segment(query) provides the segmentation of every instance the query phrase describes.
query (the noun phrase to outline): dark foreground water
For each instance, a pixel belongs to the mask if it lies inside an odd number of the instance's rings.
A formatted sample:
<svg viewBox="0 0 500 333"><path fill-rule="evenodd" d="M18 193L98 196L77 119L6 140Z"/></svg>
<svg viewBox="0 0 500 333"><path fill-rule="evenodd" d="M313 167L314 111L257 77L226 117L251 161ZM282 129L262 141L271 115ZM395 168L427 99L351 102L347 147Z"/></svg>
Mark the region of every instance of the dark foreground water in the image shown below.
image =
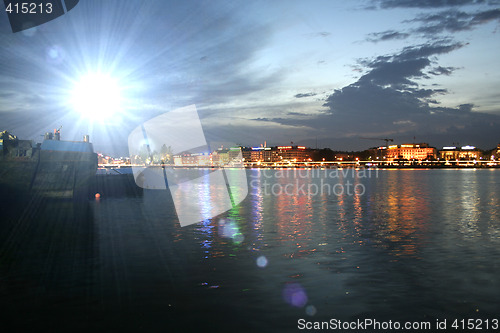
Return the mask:
<svg viewBox="0 0 500 333"><path fill-rule="evenodd" d="M423 325L430 323L434 332L438 321L446 323L448 331L458 331L451 326L456 319L460 329L474 317L474 327L492 330L500 314L500 170L384 170L368 172L345 169L336 171L248 170L249 195L240 205L222 215L195 225L180 228L170 193L165 191L145 191L142 197L103 198L85 204L37 199L3 201L0 240L0 331L13 332L30 330L60 332L188 332L193 331L286 332L337 320L349 322L366 319ZM208 191L200 194L200 205L204 205L212 194Z"/></svg>

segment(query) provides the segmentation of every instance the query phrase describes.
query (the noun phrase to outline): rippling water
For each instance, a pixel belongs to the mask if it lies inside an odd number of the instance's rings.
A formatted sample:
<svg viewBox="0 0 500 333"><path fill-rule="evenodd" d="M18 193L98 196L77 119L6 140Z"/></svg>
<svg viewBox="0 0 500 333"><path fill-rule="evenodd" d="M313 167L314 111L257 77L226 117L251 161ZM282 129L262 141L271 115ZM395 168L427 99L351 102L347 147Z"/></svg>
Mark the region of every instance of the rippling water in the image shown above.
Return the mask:
<svg viewBox="0 0 500 333"><path fill-rule="evenodd" d="M434 323L436 319L499 318L500 278L500 170L364 170L330 170L247 170L249 181L249 195L239 206L222 215L181 229L169 192L145 190L143 197L125 198L102 198L83 208L60 207L60 202L45 203L42 207L32 205L3 239L1 273L4 308L14 313L10 323L15 323L20 311L27 311L34 325L50 325L54 330L79 327L83 330L149 331L190 331L200 329L211 331L289 331L297 329L297 321L301 318L311 321L371 319L399 321L430 321ZM43 239L43 251L31 251L30 236ZM216 195L208 189L200 192L200 204L206 204L208 197ZM87 235L87 245L81 245L81 234ZM40 225L52 228L51 232L40 230Z"/></svg>

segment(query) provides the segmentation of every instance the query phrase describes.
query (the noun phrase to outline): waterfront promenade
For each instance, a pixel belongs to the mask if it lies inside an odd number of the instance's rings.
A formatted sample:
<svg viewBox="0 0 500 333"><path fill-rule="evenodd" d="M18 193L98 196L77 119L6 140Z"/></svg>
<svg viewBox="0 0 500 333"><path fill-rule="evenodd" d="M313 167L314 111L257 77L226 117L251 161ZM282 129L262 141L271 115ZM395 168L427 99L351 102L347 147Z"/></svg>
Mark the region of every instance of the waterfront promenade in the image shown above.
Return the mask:
<svg viewBox="0 0 500 333"><path fill-rule="evenodd" d="M246 168L330 168L353 167L395 168L496 168L500 167L500 161L493 160L463 161L462 160L452 161L390 161L355 160L353 161L330 161L298 162L265 162L245 163L241 164ZM222 166L216 165L209 165L187 164L178 165L164 164L151 164L147 167L185 168L217 168ZM99 164L99 168L104 169L113 170L117 173L120 173L119 169L136 167L141 168L147 166L143 164L111 164Z"/></svg>

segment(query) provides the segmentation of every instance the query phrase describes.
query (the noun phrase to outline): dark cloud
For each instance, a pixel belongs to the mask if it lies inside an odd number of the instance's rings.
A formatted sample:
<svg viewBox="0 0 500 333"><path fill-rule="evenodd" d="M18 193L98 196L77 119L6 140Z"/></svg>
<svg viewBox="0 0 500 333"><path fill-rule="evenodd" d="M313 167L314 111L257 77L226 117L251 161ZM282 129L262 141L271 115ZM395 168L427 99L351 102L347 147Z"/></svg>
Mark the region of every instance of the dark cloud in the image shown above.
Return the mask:
<svg viewBox="0 0 500 333"><path fill-rule="evenodd" d="M447 43L443 41L403 49L399 53L359 62L369 71L356 82L341 89L335 90L326 100L323 106L327 109L326 114L308 119L301 119L297 117L269 119L271 121L292 126L307 126L324 138L334 132L338 138L353 137L361 133L394 137L404 139L413 136L417 136L436 145L445 144L447 140L456 140L461 136L477 145L494 144L499 138L497 130L500 125L500 117L495 115L473 112L474 104L463 104L456 107L441 107L432 97L447 93L447 89L421 89L415 79L427 77L426 70L434 62L430 60L441 54L445 54L464 46L460 43ZM449 74L455 69L438 66L433 68L434 75Z"/></svg>
<svg viewBox="0 0 500 333"><path fill-rule="evenodd" d="M409 90L413 95L414 96L418 98L428 98L435 95L440 94L445 94L449 92L445 89L413 89Z"/></svg>
<svg viewBox="0 0 500 333"><path fill-rule="evenodd" d="M287 115L296 116L307 116L309 115L299 112L288 112Z"/></svg>
<svg viewBox="0 0 500 333"><path fill-rule="evenodd" d="M443 41L405 48L400 52L391 56L380 56L372 60L364 60L359 62L369 69L368 73L360 77L357 82L340 90L336 90L333 94L329 96L325 104L334 113L345 108L351 100L362 104L369 100L374 109L384 113L398 113L400 108L411 111L421 110L427 99L435 95L448 93L445 89L420 89L414 79L428 77L424 70L432 63L431 57L448 53L464 46L460 43L448 43ZM439 66L433 70L438 74L449 74L454 68L446 68ZM357 109L362 111L363 107L360 104ZM391 105L397 107L391 110Z"/></svg>
<svg viewBox="0 0 500 333"><path fill-rule="evenodd" d="M433 101L426 101L423 97L435 95L438 91L403 91L389 87L385 88L371 83L357 85L351 85L335 91L327 100L324 105L330 113L313 119L270 119L271 121L292 126L307 126L313 130L309 133L314 133L322 138L328 138L333 148L346 149L359 149L363 147L351 139L363 133L372 136L391 137L396 138L401 144L415 136L421 140L437 146L443 146L459 140L485 148L495 145L500 139L498 132L500 125L500 117L495 115L474 112L472 103L454 107L431 106ZM341 141L344 146L337 146ZM341 138L351 138L346 141Z"/></svg>
<svg viewBox="0 0 500 333"><path fill-rule="evenodd" d="M460 43L455 43L447 44L442 41L418 46L405 48L398 54L391 56L380 56L372 60L362 60L360 63L371 70L359 79L357 85L361 84L370 83L377 85L390 85L394 86L409 85L414 86L417 84L411 79L418 78L427 77L426 73L422 70L431 64L430 56L448 53L464 46Z"/></svg>
<svg viewBox="0 0 500 333"><path fill-rule="evenodd" d="M462 104L458 106L458 110L464 112L468 113L471 112L474 105L469 103L467 104Z"/></svg>
<svg viewBox="0 0 500 333"><path fill-rule="evenodd" d="M457 32L471 30L479 25L485 24L494 21L500 21L500 8L470 13L455 9L450 9L438 12L434 12L429 14L421 14L414 19L402 21L405 23L419 23L420 27L409 29L405 32L390 30L382 32L372 33L367 36L366 40L372 42L377 42L398 39L404 39L413 34L422 35L430 37L444 33L455 33ZM415 7L428 7L418 5L417 1ZM438 7L444 7L444 1ZM404 0L396 3L405 4ZM441 2L437 1L434 3L438 4ZM500 1L496 4L500 5Z"/></svg>
<svg viewBox="0 0 500 333"><path fill-rule="evenodd" d="M367 40L371 42L375 42L393 40L398 40L405 39L411 35L407 33L404 33L393 30L387 30L387 31L369 34Z"/></svg>
<svg viewBox="0 0 500 333"><path fill-rule="evenodd" d="M312 93L300 93L293 96L296 98L302 98L315 96L318 94L310 92Z"/></svg>
<svg viewBox="0 0 500 333"><path fill-rule="evenodd" d="M466 44L460 43L451 43L447 40L437 41L438 42L429 43L418 46L413 46L404 48L400 54L393 56L393 59L397 61L404 60L411 60L425 58L435 55L445 54L460 48Z"/></svg>
<svg viewBox="0 0 500 333"><path fill-rule="evenodd" d="M446 67L438 66L429 71L429 74L436 75L444 75L448 76L452 74L454 71L458 69L459 68L453 67Z"/></svg>
<svg viewBox="0 0 500 333"><path fill-rule="evenodd" d="M417 33L421 33L429 35L437 34L445 32L450 32L452 33L462 31L470 30L479 25L487 23L496 20L500 20L500 9L493 9L491 10L473 13L468 13L456 10L450 10L444 11L434 14L429 14L421 15L415 19L411 20L411 22L417 22L422 23L422 26L412 31Z"/></svg>
<svg viewBox="0 0 500 333"><path fill-rule="evenodd" d="M377 61L369 65L371 71L360 78L358 82L361 84L370 83L378 85L417 85L412 81L410 79L424 76L422 69L426 67L430 64L430 60L426 58L419 58L417 59L386 62Z"/></svg>
<svg viewBox="0 0 500 333"><path fill-rule="evenodd" d="M307 36L311 38L318 37L327 37L331 35L331 33L326 31L321 31L323 32L316 32L307 34Z"/></svg>
<svg viewBox="0 0 500 333"><path fill-rule="evenodd" d="M10 92L0 91L0 98L11 98L16 96L16 93L14 92Z"/></svg>
<svg viewBox="0 0 500 333"><path fill-rule="evenodd" d="M374 0L375 4L384 9L391 8L431 8L452 7L470 5L478 5L485 4L494 3L494 1L479 0Z"/></svg>

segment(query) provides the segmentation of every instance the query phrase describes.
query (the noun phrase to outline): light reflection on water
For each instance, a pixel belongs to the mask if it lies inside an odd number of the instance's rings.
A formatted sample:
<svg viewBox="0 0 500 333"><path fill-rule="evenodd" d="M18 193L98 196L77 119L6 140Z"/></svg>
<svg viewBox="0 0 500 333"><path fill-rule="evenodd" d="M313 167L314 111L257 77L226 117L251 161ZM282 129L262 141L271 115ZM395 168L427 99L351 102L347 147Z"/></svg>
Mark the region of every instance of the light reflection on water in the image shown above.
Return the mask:
<svg viewBox="0 0 500 333"><path fill-rule="evenodd" d="M335 194L322 193L315 195L274 195L263 188L264 180L283 187L287 185L320 184L320 177L289 174L285 177L269 177L275 170L250 170L251 184L248 198L237 208L222 216L237 220L246 240L236 247L216 239L219 235L212 235L215 247L223 248L217 255L234 255L246 269L261 254L268 260L267 266L259 272L262 278L270 279L266 285L278 289L295 282L307 292L308 304L314 307L316 316L336 315L346 318L372 315L386 317L440 317L492 313L497 309L494 298L500 295L500 285L495 277L500 271L495 259L500 253L500 232L499 177L498 170L380 170L376 177L362 178L350 174L322 180L335 184L344 184L349 180L355 184L364 184L365 192L361 195ZM274 309L276 318L289 316L288 308L283 304ZM259 293L254 302L266 303L270 300ZM206 221L194 228L205 228ZM219 217L209 220L213 226ZM446 295L438 300L436 295Z"/></svg>
<svg viewBox="0 0 500 333"><path fill-rule="evenodd" d="M144 197L124 198L104 198L90 203L88 223L94 225L95 257L60 265L48 255L27 269L20 264L0 277L10 281L25 279L36 282L39 277L28 272L44 272L61 267L93 267L87 275L94 278L83 288L69 272L57 270L57 286L62 280L76 290L58 292L56 302L47 305L40 301L33 303L28 290L21 299L16 293L3 295L10 309L24 309L26 304L38 304L56 313L66 305L58 300L66 294L85 295L72 301L74 307L65 311L67 322L91 322L100 325L104 313L109 313L109 328L152 331L160 328L184 331L214 327L221 328L236 327L235 331L292 331L300 317L315 320L373 318L383 320L425 320L465 318L493 318L498 316L500 293L500 170L440 170L381 170L367 178L358 173L341 173L336 177L321 177L311 172L278 175L279 170L249 170L249 195L242 203L225 213L190 226L180 227L169 191L144 190ZM264 188L266 183L282 186L359 184L364 186L364 193L319 193L315 195L272 195ZM33 215L35 220L45 223L54 220L61 226L70 226L72 213L60 205L50 210L50 216ZM199 191L199 204L208 215L211 200L220 195L207 186ZM52 276L43 274L32 297L40 300ZM63 245L69 248L80 236L56 242L55 234L49 233L54 241L47 248ZM48 316L41 316L33 322L43 323ZM35 234L37 224L27 223ZM62 249L57 253L81 253ZM27 253L37 253L32 247Z"/></svg>
<svg viewBox="0 0 500 333"><path fill-rule="evenodd" d="M389 172L383 183L378 184L373 196L368 198L370 206L375 207L375 210L371 219L376 225L376 236L372 240L384 247L393 255L418 256L418 250L421 246L426 233L427 225L429 221L429 211L431 206L428 180L424 178L420 182L415 182L413 170L408 170L408 172Z"/></svg>

